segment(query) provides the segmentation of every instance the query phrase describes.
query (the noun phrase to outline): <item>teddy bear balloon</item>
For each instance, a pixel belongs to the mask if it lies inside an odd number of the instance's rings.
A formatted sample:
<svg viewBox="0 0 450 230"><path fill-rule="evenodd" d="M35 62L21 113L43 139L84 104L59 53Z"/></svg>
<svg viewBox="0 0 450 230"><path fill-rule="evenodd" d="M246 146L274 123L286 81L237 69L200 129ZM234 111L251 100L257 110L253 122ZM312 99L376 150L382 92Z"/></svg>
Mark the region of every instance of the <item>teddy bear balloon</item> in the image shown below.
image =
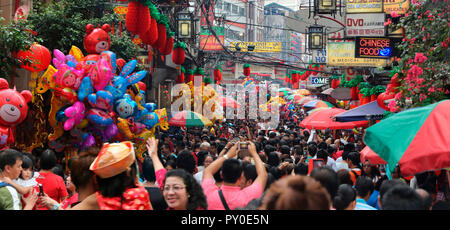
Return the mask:
<svg viewBox="0 0 450 230"><path fill-rule="evenodd" d="M32 100L32 95L30 91L24 90L20 93L14 89L9 89L9 85L6 79L0 78L0 149L4 149L15 141L15 126L24 121L27 116L28 111L28 107L27 103Z"/></svg>

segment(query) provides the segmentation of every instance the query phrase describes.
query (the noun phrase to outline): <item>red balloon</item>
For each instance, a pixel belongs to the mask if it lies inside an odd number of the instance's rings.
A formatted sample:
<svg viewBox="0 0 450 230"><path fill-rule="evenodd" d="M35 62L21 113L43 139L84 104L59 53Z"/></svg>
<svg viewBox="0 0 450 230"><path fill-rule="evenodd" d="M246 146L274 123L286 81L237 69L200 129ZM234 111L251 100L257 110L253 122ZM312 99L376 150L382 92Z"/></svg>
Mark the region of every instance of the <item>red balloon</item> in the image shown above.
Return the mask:
<svg viewBox="0 0 450 230"><path fill-rule="evenodd" d="M28 70L32 72L39 72L44 70L47 69L51 62L51 55L49 50L45 47L36 43L34 43L28 51L19 51L17 54L17 58L23 63L24 60L28 60L32 63L26 65L22 64L21 68Z"/></svg>

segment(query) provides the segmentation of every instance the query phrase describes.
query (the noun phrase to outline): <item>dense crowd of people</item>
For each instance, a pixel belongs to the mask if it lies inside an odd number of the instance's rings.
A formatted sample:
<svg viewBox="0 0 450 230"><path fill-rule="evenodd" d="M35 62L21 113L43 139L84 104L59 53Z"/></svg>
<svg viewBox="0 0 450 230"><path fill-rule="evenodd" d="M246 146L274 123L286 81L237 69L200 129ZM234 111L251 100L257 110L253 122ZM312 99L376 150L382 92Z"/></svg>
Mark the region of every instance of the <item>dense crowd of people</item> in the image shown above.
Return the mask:
<svg viewBox="0 0 450 230"><path fill-rule="evenodd" d="M0 152L0 210L217 210L412 210L449 210L449 171L441 170L420 173L412 177L403 177L399 167L393 173L387 172L385 165L375 165L368 161L362 162L360 151L363 147L362 134L347 130L306 130L297 125L306 116L302 108L296 108L296 112L286 116L282 112L279 126L273 130L261 130L255 120L231 120L217 121L210 127L183 128L173 127L147 140L147 151L142 162L136 159L132 144L127 142L105 144L102 148L92 147L84 150L69 160L63 158L52 150L36 148L31 154L12 149L5 149Z"/></svg>

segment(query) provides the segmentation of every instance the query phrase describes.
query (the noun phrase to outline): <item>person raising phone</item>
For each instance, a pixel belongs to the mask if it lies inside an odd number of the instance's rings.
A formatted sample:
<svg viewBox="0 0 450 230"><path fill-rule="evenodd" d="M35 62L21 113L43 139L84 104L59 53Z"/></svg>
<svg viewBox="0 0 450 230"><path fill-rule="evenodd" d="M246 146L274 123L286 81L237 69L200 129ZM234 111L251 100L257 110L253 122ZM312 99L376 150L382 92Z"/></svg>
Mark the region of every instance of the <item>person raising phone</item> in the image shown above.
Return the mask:
<svg viewBox="0 0 450 230"><path fill-rule="evenodd" d="M241 190L239 185L241 181L245 179L241 161L235 158L238 152L238 146L241 144L238 142L225 152L220 155L218 159L213 162L209 167L204 170L203 176L202 187L207 199L208 206L208 210L232 210L240 207L244 207L252 200L261 196L265 187L267 179L267 173L262 161L257 153L255 144L252 142L248 142L248 151L250 155L254 160L257 173L257 177L251 185ZM214 184L213 175L222 167L222 174L224 182L220 188Z"/></svg>

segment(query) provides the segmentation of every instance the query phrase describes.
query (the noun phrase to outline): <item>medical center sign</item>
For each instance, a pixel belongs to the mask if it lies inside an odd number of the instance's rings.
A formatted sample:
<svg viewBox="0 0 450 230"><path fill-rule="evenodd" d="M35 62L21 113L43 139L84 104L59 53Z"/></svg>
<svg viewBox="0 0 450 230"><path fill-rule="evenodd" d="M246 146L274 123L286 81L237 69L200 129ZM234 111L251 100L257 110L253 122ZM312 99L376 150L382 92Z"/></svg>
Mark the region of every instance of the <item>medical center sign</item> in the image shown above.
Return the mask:
<svg viewBox="0 0 450 230"><path fill-rule="evenodd" d="M383 13L368 13L366 14L346 14L346 33L348 37L364 36L379 37L385 37L385 26L384 28L385 14Z"/></svg>

